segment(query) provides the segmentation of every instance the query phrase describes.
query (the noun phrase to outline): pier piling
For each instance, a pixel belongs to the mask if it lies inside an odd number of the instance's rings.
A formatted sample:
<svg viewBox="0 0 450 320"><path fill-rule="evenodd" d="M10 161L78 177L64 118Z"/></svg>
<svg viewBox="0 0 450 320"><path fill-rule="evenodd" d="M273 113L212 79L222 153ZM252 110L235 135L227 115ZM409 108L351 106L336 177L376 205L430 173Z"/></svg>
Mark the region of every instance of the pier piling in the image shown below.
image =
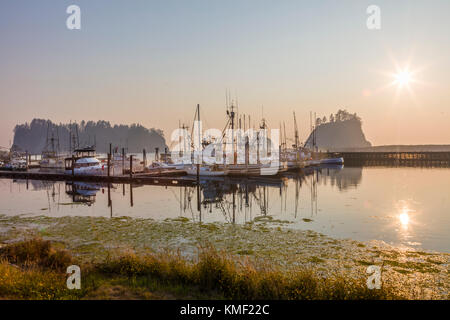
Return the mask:
<svg viewBox="0 0 450 320"><path fill-rule="evenodd" d="M71 165L72 173L73 178L75 176L74 172L75 164L75 157L76 156L72 155L72 161Z"/></svg>
<svg viewBox="0 0 450 320"><path fill-rule="evenodd" d="M107 162L107 175L109 179L110 176L110 171L111 157L111 153L108 153Z"/></svg>
<svg viewBox="0 0 450 320"><path fill-rule="evenodd" d="M132 168L133 155L130 155L130 172L129 170L130 179L132 179L133 175L133 166Z"/></svg>

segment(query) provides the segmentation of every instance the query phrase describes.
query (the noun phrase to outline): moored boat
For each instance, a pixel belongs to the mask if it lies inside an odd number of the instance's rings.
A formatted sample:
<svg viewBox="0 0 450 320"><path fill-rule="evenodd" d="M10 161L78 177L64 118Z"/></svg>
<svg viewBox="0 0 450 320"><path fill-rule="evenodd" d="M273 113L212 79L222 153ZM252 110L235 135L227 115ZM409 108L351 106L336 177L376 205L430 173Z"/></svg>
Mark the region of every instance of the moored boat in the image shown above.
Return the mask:
<svg viewBox="0 0 450 320"><path fill-rule="evenodd" d="M185 170L188 175L197 175L197 171L198 171L200 176L226 176L228 173L228 171L224 169L219 168L217 165L207 166L208 165L203 165L199 166L199 171L197 169L197 165L193 165L192 166L188 166Z"/></svg>
<svg viewBox="0 0 450 320"><path fill-rule="evenodd" d="M328 158L322 159L320 160L320 164L343 164L344 162L344 158L340 157L335 157L333 158Z"/></svg>
<svg viewBox="0 0 450 320"><path fill-rule="evenodd" d="M65 159L65 170L66 174L70 174L73 172L74 175L107 175L108 171L108 166L95 157L95 149L92 147L83 148L74 150L74 156Z"/></svg>

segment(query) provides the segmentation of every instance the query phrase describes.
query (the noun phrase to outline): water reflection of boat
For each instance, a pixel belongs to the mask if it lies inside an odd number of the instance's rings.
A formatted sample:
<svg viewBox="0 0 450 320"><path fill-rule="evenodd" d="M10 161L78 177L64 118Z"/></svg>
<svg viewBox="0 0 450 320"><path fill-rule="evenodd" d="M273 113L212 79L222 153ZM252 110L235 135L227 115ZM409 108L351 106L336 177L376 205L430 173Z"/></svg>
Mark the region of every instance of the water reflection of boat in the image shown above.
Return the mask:
<svg viewBox="0 0 450 320"><path fill-rule="evenodd" d="M89 205L95 202L96 194L102 189L100 184L80 182L66 182L66 194L72 196L72 201L75 203L85 203Z"/></svg>

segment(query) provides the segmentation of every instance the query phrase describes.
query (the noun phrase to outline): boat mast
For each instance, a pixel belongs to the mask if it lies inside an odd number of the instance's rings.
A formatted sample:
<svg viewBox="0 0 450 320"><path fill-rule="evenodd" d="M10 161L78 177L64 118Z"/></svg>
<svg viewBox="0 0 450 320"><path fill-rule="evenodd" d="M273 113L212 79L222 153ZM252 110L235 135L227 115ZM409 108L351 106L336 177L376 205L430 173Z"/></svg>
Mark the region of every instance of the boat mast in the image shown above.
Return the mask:
<svg viewBox="0 0 450 320"><path fill-rule="evenodd" d="M202 155L201 144L201 134L200 117L200 106L201 105L197 104L197 114L198 128L198 132L199 146L201 154ZM197 167L197 177L199 174L199 169L200 165L198 162ZM202 156L201 157L200 159L202 163Z"/></svg>
<svg viewBox="0 0 450 320"><path fill-rule="evenodd" d="M60 153L60 147L59 132L59 126L56 126L57 143L57 153Z"/></svg>
<svg viewBox="0 0 450 320"><path fill-rule="evenodd" d="M45 149L47 149L44 151L48 152L49 142L49 132L50 122L48 122L47 130L46 141L46 145Z"/></svg>
<svg viewBox="0 0 450 320"><path fill-rule="evenodd" d="M299 136L297 123L296 118L295 111L293 112L294 120L294 128L295 140L294 144L295 143L295 148L296 150L299 146Z"/></svg>
<svg viewBox="0 0 450 320"><path fill-rule="evenodd" d="M70 120L69 127L69 153L73 152L72 151L72 137L71 126L71 122Z"/></svg>

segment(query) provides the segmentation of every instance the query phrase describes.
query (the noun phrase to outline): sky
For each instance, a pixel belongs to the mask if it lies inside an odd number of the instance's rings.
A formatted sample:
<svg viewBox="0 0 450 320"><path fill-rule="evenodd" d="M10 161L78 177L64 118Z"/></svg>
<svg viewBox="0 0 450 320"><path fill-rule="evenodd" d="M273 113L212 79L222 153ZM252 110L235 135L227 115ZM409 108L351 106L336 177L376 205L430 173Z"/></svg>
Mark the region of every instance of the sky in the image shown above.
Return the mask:
<svg viewBox="0 0 450 320"><path fill-rule="evenodd" d="M254 122L265 117L271 127L277 128L285 120L287 133L293 135L292 111L296 111L301 138L305 139L310 130L309 115L311 111L323 117L344 108L362 117L365 136L374 145L399 144L450 144L450 19L450 0L417 1L351 0L333 1L269 0L136 0L130 1L108 0L42 0L38 1L2 0L0 4L0 146L8 147L12 141L14 125L38 118L61 122L101 119L124 124L136 123L164 130L167 138L180 122L191 123L197 102L201 105L201 113L206 127L223 129L226 119L225 91L238 100L240 113L250 114ZM73 3L81 8L81 30L69 30L66 26L66 8ZM365 11L370 4L380 7L381 26L380 30L369 30L366 25L369 14ZM408 70L409 81L393 83L402 70Z"/></svg>

